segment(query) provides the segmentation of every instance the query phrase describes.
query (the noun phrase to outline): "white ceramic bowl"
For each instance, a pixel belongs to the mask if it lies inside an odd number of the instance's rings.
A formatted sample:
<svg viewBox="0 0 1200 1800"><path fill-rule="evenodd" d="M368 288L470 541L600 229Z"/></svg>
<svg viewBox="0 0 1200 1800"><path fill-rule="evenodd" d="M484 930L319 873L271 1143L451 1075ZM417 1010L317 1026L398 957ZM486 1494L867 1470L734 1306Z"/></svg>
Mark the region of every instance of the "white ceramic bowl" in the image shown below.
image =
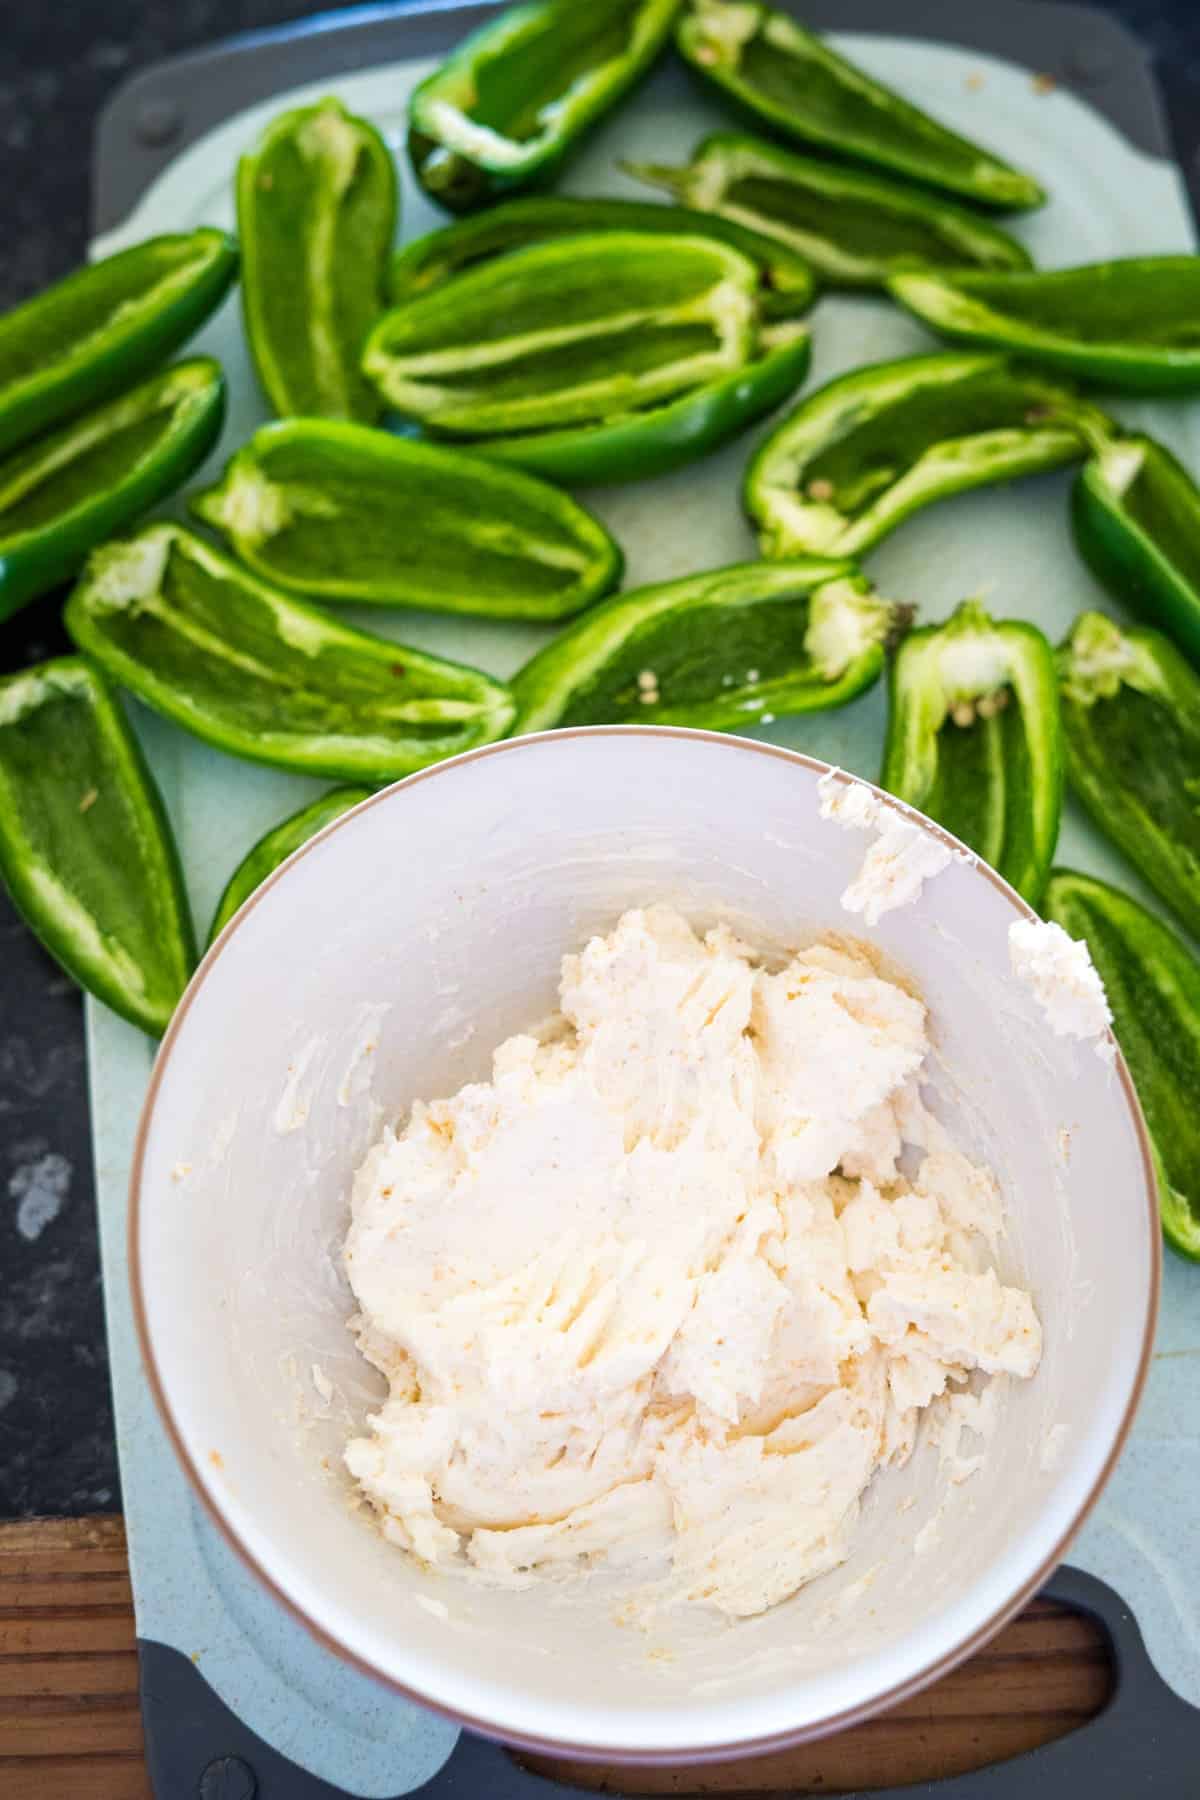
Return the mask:
<svg viewBox="0 0 1200 1800"><path fill-rule="evenodd" d="M502 744L440 766L384 792L329 827L258 891L202 963L164 1040L143 1118L133 1177L131 1223L134 1296L149 1375L180 1457L214 1515L257 1573L335 1648L417 1698L510 1741L633 1760L738 1754L833 1730L912 1691L979 1646L1049 1574L1109 1472L1131 1418L1148 1355L1157 1292L1158 1228L1145 1135L1124 1064L1107 1067L1090 1046L1057 1039L1008 973L1007 926L1029 909L988 869L958 861L868 935L918 983L934 1017L940 1107L963 1139L998 1170L1011 1214L1000 1272L1031 1287L1044 1325L1046 1352L1037 1377L1013 1387L979 1473L950 1487L931 1448L873 1484L850 1561L759 1619L643 1635L615 1622L602 1580L571 1604L538 1586L516 1593L481 1589L421 1570L352 1508L340 1450L382 1389L345 1330L352 1303L339 1263L350 1175L381 1120L487 1073L491 1048L551 1008L561 955L633 905L668 899L701 923L725 916L767 949L854 927L838 901L863 856L864 838L819 819L816 784L825 766L759 743L702 733L621 729L561 733Z"/></svg>

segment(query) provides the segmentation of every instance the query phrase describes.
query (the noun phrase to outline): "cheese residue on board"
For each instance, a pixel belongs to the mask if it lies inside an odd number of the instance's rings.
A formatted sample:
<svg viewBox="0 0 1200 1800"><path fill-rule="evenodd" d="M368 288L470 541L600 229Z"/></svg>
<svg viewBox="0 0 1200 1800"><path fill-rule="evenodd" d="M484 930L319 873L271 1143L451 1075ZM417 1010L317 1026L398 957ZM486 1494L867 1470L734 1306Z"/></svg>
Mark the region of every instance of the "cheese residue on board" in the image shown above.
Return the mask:
<svg viewBox="0 0 1200 1800"><path fill-rule="evenodd" d="M723 926L699 938L677 912L662 906L633 911L562 964L559 1015L495 1051L492 1079L424 1104L370 1151L355 1181L345 1263L361 1311L353 1322L362 1352L388 1379L390 1394L345 1456L387 1539L429 1564L508 1584L614 1566L731 1616L758 1614L847 1557L863 1493L876 1471L911 1455L921 1413L938 1395L964 1392L971 1373L1029 1378L1038 1367L1042 1331L1029 1294L1000 1282L991 1260L1004 1218L994 1177L959 1151L920 1097L928 1045L926 1008L853 947L822 941L771 969Z"/></svg>

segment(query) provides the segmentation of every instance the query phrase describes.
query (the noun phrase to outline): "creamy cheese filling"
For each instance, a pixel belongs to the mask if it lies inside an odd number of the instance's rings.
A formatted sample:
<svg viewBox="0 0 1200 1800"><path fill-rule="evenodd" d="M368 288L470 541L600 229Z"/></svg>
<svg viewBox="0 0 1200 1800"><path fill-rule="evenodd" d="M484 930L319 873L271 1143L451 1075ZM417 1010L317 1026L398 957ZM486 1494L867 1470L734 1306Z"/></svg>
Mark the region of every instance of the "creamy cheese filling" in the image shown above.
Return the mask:
<svg viewBox="0 0 1200 1800"><path fill-rule="evenodd" d="M1008 936L1010 960L1015 977L1032 991L1054 1035L1093 1039L1096 1054L1109 1063L1115 1059L1115 1045L1109 1034L1112 1015L1100 976L1093 965L1087 943L1072 939L1058 923L1025 918L1010 925Z"/></svg>
<svg viewBox="0 0 1200 1800"><path fill-rule="evenodd" d="M362 1352L389 1379L390 1395L345 1455L386 1536L426 1562L509 1582L600 1566L641 1566L685 1599L744 1616L772 1606L847 1556L862 1494L876 1469L908 1458L921 1409L977 1372L1030 1377L1040 1360L1040 1326L1029 1294L1001 1284L988 1258L1003 1222L994 1178L959 1152L919 1096L928 1043L925 1007L853 949L823 942L772 970L722 926L700 939L673 909L634 911L563 963L560 1016L496 1050L492 1079L425 1105L371 1150L356 1179L344 1262L361 1311L354 1322Z"/></svg>

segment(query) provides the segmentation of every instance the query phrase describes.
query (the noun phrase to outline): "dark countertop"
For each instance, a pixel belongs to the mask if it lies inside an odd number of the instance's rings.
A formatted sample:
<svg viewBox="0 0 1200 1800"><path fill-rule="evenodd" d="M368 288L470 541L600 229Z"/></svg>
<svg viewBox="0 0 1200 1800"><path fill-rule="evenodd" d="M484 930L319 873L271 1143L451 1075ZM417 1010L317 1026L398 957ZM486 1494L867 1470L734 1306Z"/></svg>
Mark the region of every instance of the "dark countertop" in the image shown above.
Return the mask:
<svg viewBox="0 0 1200 1800"><path fill-rule="evenodd" d="M14 915L0 893L0 1517L117 1510L120 1502L107 1373L93 1200L80 998ZM165 56L244 30L279 24L310 11L291 0L107 0L104 8L9 7L0 70L0 147L5 178L0 196L0 309L5 309L63 274L82 259L88 234L90 145L96 117L107 98L128 76ZM1200 7L1195 0L1109 0L1105 9L1123 19L1155 53L1176 142L1196 202L1200 202ZM0 671L16 668L67 647L59 621L61 595L50 595L3 626ZM324 11L350 10L333 2Z"/></svg>

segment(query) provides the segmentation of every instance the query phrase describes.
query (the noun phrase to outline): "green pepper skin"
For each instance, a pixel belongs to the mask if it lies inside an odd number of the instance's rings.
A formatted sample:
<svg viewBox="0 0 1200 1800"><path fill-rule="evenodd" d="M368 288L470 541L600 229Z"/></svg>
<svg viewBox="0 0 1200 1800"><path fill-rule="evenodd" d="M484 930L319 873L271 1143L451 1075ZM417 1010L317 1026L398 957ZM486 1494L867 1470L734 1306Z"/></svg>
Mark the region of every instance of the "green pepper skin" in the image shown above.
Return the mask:
<svg viewBox="0 0 1200 1800"><path fill-rule="evenodd" d="M203 227L188 234L154 237L77 271L0 319L0 453L121 390L167 357L196 330L224 298L237 269L237 247L222 231Z"/></svg>
<svg viewBox="0 0 1200 1800"><path fill-rule="evenodd" d="M803 327L778 327L778 342L750 364L677 400L596 425L508 436L475 442L471 447L476 454L567 485L604 485L652 478L693 462L730 440L791 396L804 380L811 358L811 338Z"/></svg>
<svg viewBox="0 0 1200 1800"><path fill-rule="evenodd" d="M1161 444L1145 436L1132 435L1103 441L1077 477L1072 494L1072 524L1077 547L1099 582L1143 617L1165 630L1200 669L1200 490L1182 464Z"/></svg>
<svg viewBox="0 0 1200 1800"><path fill-rule="evenodd" d="M159 792L114 691L100 671L82 659L65 656L0 680L0 872L19 911L44 946L76 982L151 1035L163 1033L195 963L194 937L178 856Z"/></svg>
<svg viewBox="0 0 1200 1800"><path fill-rule="evenodd" d="M1192 932L1200 936L1200 676L1164 635L1146 628L1123 629L1100 613L1083 612L1057 653L1066 766L1069 783L1095 821Z"/></svg>
<svg viewBox="0 0 1200 1800"><path fill-rule="evenodd" d="M1033 178L945 127L836 53L824 37L806 30L795 18L753 0L692 0L676 31L676 44L690 68L770 131L830 153L996 209L1030 209L1044 204L1045 193Z"/></svg>
<svg viewBox="0 0 1200 1800"><path fill-rule="evenodd" d="M893 273L916 266L973 266L1008 269L1030 268L1031 260L1023 245L993 223L949 201L875 173L844 168L740 134L716 133L699 142L685 167L626 163L626 172L672 193L679 202L808 260L824 285L837 289L878 290Z"/></svg>
<svg viewBox="0 0 1200 1800"><path fill-rule="evenodd" d="M761 443L746 470L743 498L765 556L811 554L861 556L912 514L941 498L1081 460L1087 449L1080 422L1093 421L1098 430L1108 422L1072 394L996 354L954 352L897 359L855 370L807 396Z"/></svg>
<svg viewBox="0 0 1200 1800"><path fill-rule="evenodd" d="M381 785L505 734L515 710L507 687L474 670L346 626L271 587L181 527L162 523L95 551L65 610L66 627L80 649L147 704L227 753L295 771Z"/></svg>
<svg viewBox="0 0 1200 1800"><path fill-rule="evenodd" d="M904 610L878 597L848 561L810 558L786 564L745 563L622 594L601 604L534 656L512 680L518 708L513 735L564 726L619 723L686 725L719 729L749 728L781 716L842 706L869 687L882 672L885 640L901 624Z"/></svg>
<svg viewBox="0 0 1200 1800"><path fill-rule="evenodd" d="M942 824L988 862L1032 905L1039 901L1056 845L1061 810L1063 766L1056 671L1053 650L1037 627L1022 621L993 621L978 603L967 600L946 622L913 630L892 658L889 687L889 715L880 785Z"/></svg>
<svg viewBox="0 0 1200 1800"><path fill-rule="evenodd" d="M0 619L77 573L91 549L112 533L121 530L183 483L209 452L218 437L225 412L225 382L218 363L205 357L176 365L121 396L42 437L0 462Z"/></svg>
<svg viewBox="0 0 1200 1800"><path fill-rule="evenodd" d="M392 305L402 305L439 287L468 268L535 243L607 230L711 237L732 246L759 266L763 316L780 318L800 316L811 306L815 290L814 276L806 258L782 242L711 212L616 198L578 198L562 196L531 196L520 198L457 221L416 240L398 251L391 262L390 293Z"/></svg>
<svg viewBox="0 0 1200 1800"><path fill-rule="evenodd" d="M1200 1133L1196 1102L1200 1087L1200 965L1171 929L1129 896L1101 881L1058 867L1047 884L1042 911L1075 939L1086 941L1094 966L1101 977L1113 1015L1114 1031L1136 1086L1154 1153L1161 1218L1165 1239L1181 1256L1200 1263Z"/></svg>
<svg viewBox="0 0 1200 1800"><path fill-rule="evenodd" d="M372 422L380 412L378 396L358 369L363 340L383 310L387 263L396 231L398 199L395 167L387 144L372 124L347 112L336 99L326 98L316 105L290 110L271 121L256 146L238 161L237 214L242 257L242 298L246 335L261 386L273 410L281 417L301 415Z"/></svg>
<svg viewBox="0 0 1200 1800"><path fill-rule="evenodd" d="M438 436L477 438L598 423L677 398L745 366L758 351L758 269L747 257L712 238L607 232L535 244L460 274L442 288L385 314L366 342L362 367L391 406Z"/></svg>
<svg viewBox="0 0 1200 1800"><path fill-rule="evenodd" d="M1200 390L1200 256L1163 256L1119 260L1053 271L1012 273L912 271L892 276L886 286L894 299L935 333L951 341L991 347L1020 356L1023 360L1116 390L1170 394Z"/></svg>
<svg viewBox="0 0 1200 1800"><path fill-rule="evenodd" d="M509 8L466 38L446 61L414 90L409 105L409 154L416 176L432 199L453 212L467 212L530 186L549 183L591 128L645 75L669 37L680 0L532 0Z"/></svg>
<svg viewBox="0 0 1200 1800"><path fill-rule="evenodd" d="M558 488L456 449L401 438L366 426L300 418L263 427L232 457L219 484L191 501L195 514L225 534L244 564L285 590L333 602L419 607L437 611L553 621L576 613L618 585L624 562L619 546L598 520Z"/></svg>
<svg viewBox="0 0 1200 1800"><path fill-rule="evenodd" d="M331 790L284 820L261 837L251 848L233 873L221 896L209 931L208 944L212 944L241 907L276 868L328 825L371 795L374 790L368 787L340 787Z"/></svg>

